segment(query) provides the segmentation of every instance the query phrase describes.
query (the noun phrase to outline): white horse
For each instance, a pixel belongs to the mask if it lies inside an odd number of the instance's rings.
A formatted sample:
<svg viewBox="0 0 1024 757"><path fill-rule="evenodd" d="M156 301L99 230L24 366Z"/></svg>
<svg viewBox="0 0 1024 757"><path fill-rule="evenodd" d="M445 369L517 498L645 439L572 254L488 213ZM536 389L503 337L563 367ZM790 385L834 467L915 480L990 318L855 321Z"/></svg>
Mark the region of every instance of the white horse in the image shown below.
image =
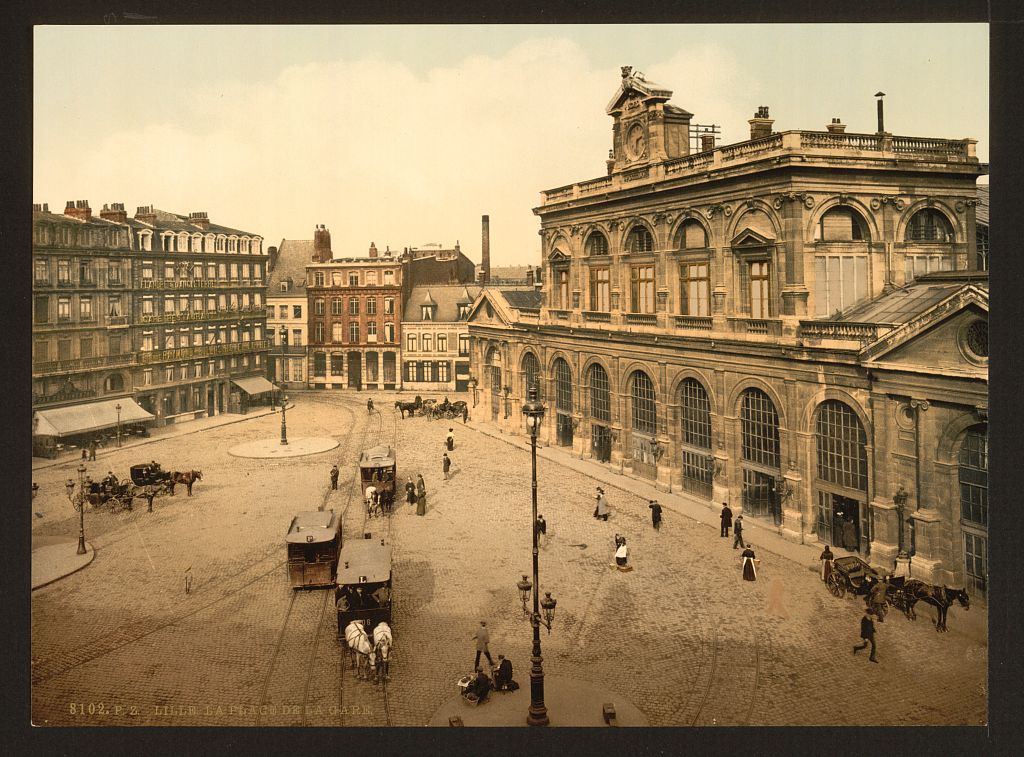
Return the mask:
<svg viewBox="0 0 1024 757"><path fill-rule="evenodd" d="M391 649L393 645L393 636L392 631L388 623L382 621L375 626L373 633L373 647L374 675L375 681L383 680L387 681L389 677L389 660Z"/></svg>
<svg viewBox="0 0 1024 757"><path fill-rule="evenodd" d="M352 656L352 666L356 671L357 678L361 679L369 675L369 671L374 661L374 649L370 641L363 620L353 620L345 627L345 636L346 644Z"/></svg>

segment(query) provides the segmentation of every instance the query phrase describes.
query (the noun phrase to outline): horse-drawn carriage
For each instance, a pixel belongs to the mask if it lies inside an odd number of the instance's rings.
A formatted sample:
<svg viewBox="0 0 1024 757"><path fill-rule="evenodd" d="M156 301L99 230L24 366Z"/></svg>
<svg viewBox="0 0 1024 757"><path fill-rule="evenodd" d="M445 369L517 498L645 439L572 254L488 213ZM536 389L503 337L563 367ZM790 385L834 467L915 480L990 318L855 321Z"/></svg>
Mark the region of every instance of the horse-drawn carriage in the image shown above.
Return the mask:
<svg viewBox="0 0 1024 757"><path fill-rule="evenodd" d="M361 490L365 495L367 515L390 513L393 509L396 487L396 451L388 445L380 445L361 452L359 461Z"/></svg>
<svg viewBox="0 0 1024 757"><path fill-rule="evenodd" d="M134 465L130 467L130 475L132 483L137 487L142 488L148 486L152 486L158 490L167 488L172 478L172 472L163 470L158 464L149 463L145 464Z"/></svg>
<svg viewBox="0 0 1024 757"><path fill-rule="evenodd" d="M340 523L333 510L323 511L300 512L292 520L286 536L288 561L288 571L293 589L315 587L330 587L335 585L335 574L341 542Z"/></svg>
<svg viewBox="0 0 1024 757"><path fill-rule="evenodd" d="M882 576L866 562L855 556L846 556L835 559L832 564L832 570L828 578L827 585L830 592L837 597L843 597L848 592L858 596L864 596L870 591L874 581L880 580Z"/></svg>
<svg viewBox="0 0 1024 757"><path fill-rule="evenodd" d="M109 502L127 510L132 510L132 501L135 495L131 483L127 481L119 481L115 478L101 482L88 481L84 483L83 492L86 501L95 508Z"/></svg>
<svg viewBox="0 0 1024 757"><path fill-rule="evenodd" d="M391 547L385 544L383 539L371 539L368 534L362 539L351 539L344 542L339 552L336 573L335 603L338 621L338 636L345 649L352 655L358 678L363 676L363 671L372 668L378 678L381 674L386 678L392 639L391 627L392 605Z"/></svg>
<svg viewBox="0 0 1024 757"><path fill-rule="evenodd" d="M427 401L434 403L430 405L428 417L432 419L452 419L460 417L467 408L467 403L463 401L450 402L446 396L443 401L439 403L435 401Z"/></svg>

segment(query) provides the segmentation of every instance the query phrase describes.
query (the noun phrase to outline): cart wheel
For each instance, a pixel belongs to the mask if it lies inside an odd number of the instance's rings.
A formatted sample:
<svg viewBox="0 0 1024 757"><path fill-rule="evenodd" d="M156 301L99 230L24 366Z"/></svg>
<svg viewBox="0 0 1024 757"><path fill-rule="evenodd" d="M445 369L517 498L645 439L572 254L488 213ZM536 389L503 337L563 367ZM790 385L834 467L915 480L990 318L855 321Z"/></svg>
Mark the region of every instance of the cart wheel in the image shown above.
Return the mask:
<svg viewBox="0 0 1024 757"><path fill-rule="evenodd" d="M841 598L845 596L846 591L846 587L835 578L834 574L830 576L828 587L830 592L835 596Z"/></svg>

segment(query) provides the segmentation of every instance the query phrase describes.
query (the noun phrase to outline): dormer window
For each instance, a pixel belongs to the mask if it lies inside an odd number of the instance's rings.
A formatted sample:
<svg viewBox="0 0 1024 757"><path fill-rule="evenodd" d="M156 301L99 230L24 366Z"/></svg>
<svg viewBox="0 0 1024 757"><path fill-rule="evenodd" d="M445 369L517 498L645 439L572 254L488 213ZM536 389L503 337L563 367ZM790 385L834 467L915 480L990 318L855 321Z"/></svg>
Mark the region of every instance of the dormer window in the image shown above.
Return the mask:
<svg viewBox="0 0 1024 757"><path fill-rule="evenodd" d="M284 281L280 283L280 290L281 292L285 292L289 291L289 283L286 281Z"/></svg>
<svg viewBox="0 0 1024 757"><path fill-rule="evenodd" d="M434 320L433 315L435 305L422 305L421 308L422 316L422 320L426 321L430 321Z"/></svg>
<svg viewBox="0 0 1024 757"><path fill-rule="evenodd" d="M458 316L459 320L464 320L468 319L471 305L467 304L458 304Z"/></svg>

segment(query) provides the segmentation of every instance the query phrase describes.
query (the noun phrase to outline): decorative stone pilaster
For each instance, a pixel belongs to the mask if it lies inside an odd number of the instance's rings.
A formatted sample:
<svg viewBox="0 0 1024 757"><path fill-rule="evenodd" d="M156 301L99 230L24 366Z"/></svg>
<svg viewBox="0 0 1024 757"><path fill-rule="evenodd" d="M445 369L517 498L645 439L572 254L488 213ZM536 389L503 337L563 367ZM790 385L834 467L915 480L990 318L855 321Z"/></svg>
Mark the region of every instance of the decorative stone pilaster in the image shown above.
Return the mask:
<svg viewBox="0 0 1024 757"><path fill-rule="evenodd" d="M808 530L804 521L801 504L803 499L802 477L798 471L791 467L783 476L784 485L782 507L782 525L780 529L780 535L787 540L794 542L800 542L803 538L804 533Z"/></svg>

